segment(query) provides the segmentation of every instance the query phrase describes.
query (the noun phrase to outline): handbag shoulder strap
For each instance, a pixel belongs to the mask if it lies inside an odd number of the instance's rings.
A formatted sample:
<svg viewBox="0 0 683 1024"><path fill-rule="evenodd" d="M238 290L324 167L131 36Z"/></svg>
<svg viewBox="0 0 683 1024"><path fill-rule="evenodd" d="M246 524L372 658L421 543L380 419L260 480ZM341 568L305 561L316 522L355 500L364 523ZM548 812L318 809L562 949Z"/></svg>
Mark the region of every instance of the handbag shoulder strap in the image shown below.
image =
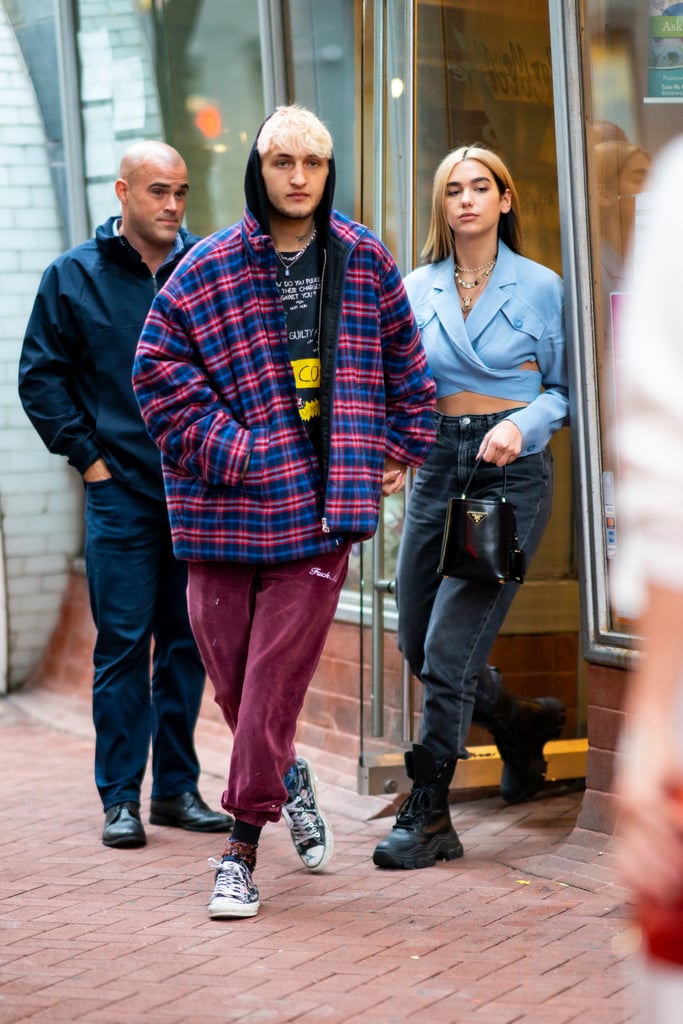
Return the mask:
<svg viewBox="0 0 683 1024"><path fill-rule="evenodd" d="M478 458L475 462L469 477L462 492L461 497L466 498L474 477L476 471L482 459ZM501 501L506 502L507 472L507 465L502 466L503 472L503 489L501 497Z"/></svg>

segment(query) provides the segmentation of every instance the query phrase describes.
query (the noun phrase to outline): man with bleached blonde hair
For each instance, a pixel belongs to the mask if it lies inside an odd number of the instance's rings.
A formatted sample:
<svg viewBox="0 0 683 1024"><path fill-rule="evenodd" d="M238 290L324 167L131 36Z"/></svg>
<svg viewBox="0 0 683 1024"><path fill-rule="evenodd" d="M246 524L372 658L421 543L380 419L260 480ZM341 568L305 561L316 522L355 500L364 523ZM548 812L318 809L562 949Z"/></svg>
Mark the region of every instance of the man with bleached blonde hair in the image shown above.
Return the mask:
<svg viewBox="0 0 683 1024"><path fill-rule="evenodd" d="M333 156L333 143L331 134L325 125L310 110L295 105L279 108L277 114L265 121L259 133L256 143L256 148L260 157L264 157L270 150L278 150L308 153L321 159L328 160Z"/></svg>
<svg viewBox="0 0 683 1024"><path fill-rule="evenodd" d="M154 301L138 347L133 382L144 419L161 452L176 555L188 561L190 619L234 744L222 806L235 816L235 827L220 860L210 860L216 876L208 914L213 918L250 917L259 911L259 893L252 876L262 826L285 817L296 852L307 871L322 872L332 856L333 833L317 802L313 769L293 746L298 717L336 609L352 544L374 534L382 495L402 489L405 467L421 464L433 440L433 387L412 312L394 259L372 232L333 209L334 163L330 134L314 113L297 106L280 107L262 126L250 155L245 178L246 209L241 222L200 242Z"/></svg>
<svg viewBox="0 0 683 1024"><path fill-rule="evenodd" d="M85 489L85 557L92 611L97 630L94 655L95 778L105 814L103 844L116 848L140 847L147 841L140 815L140 789L152 746L151 823L199 831L228 831L233 819L208 807L198 794L199 765L193 738L206 676L189 624L186 597L187 569L173 555L159 455L142 422L130 381L137 340L156 290L163 285L197 239L181 227L189 185L185 162L177 151L161 141L147 140L133 144L123 155L115 188L122 210L99 227L94 238L62 254L45 270L27 328L20 361L20 394L25 410L49 450L64 457L81 474ZM153 639L152 671L150 680L150 646Z"/></svg>

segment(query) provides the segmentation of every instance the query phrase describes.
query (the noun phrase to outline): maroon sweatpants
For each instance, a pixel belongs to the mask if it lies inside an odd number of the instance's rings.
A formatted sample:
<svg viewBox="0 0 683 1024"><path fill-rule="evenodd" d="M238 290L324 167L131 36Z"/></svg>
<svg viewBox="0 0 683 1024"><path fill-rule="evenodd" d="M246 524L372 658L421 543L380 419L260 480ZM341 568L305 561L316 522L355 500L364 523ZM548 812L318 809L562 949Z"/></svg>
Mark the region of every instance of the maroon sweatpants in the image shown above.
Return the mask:
<svg viewBox="0 0 683 1024"><path fill-rule="evenodd" d="M309 685L318 664L346 576L350 549L350 541L331 554L269 566L208 562L189 563L188 600L191 625L208 674L215 688L215 698L233 734L233 748L222 806L240 820L258 826L279 819L287 795L282 779L296 757L293 743L299 714Z"/></svg>

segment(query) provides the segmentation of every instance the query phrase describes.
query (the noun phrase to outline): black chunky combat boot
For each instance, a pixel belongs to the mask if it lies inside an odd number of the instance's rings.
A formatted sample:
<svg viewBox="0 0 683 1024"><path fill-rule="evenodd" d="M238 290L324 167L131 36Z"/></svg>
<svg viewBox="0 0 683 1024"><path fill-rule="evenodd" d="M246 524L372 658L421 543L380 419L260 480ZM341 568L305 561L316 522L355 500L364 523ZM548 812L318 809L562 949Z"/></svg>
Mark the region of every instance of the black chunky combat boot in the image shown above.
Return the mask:
<svg viewBox="0 0 683 1024"><path fill-rule="evenodd" d="M390 834L379 842L373 854L373 863L379 867L412 869L433 866L438 859L451 860L462 856L463 848L451 822L448 801L448 791L455 767L456 760L446 759L437 762L429 748L414 743L412 750L405 753L406 772L413 783L411 792L399 809L395 823Z"/></svg>
<svg viewBox="0 0 683 1024"><path fill-rule="evenodd" d="M523 802L532 798L543 785L547 764L543 756L544 743L559 737L566 719L564 704L552 697L534 699L517 698L503 687L490 720L482 723L491 731L504 764L502 773L500 789L503 799L510 804Z"/></svg>

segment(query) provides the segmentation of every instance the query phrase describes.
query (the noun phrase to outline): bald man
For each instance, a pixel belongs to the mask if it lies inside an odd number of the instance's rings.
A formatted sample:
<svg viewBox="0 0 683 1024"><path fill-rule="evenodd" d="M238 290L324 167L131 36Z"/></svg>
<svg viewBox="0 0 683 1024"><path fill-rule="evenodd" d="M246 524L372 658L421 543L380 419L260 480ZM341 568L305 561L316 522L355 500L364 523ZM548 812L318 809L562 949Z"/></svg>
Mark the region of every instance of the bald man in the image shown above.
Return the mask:
<svg viewBox="0 0 683 1024"><path fill-rule="evenodd" d="M176 149L156 140L132 145L123 156L114 188L122 210L99 227L94 238L62 254L44 273L26 330L20 362L19 392L26 413L49 450L66 458L83 479L85 491L85 558L91 605L97 633L94 651L93 713L95 728L95 779L105 815L102 843L115 848L140 847L147 842L140 811L140 791L151 747L151 823L204 832L227 832L233 824L232 816L210 810L198 792L199 765L194 744L194 733L206 676L189 625L186 601L187 569L173 554L158 450L147 434L132 390L131 375L137 342L153 297L197 239L181 227L189 188L186 164Z"/></svg>

